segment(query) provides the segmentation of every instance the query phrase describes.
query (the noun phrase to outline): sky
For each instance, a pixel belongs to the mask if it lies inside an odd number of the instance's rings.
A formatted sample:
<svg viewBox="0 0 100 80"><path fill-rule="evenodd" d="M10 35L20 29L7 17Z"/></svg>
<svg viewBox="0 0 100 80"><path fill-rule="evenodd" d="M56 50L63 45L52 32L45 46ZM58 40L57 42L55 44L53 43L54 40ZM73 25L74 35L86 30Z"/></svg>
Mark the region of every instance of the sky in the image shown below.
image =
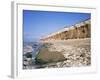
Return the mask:
<svg viewBox="0 0 100 80"><path fill-rule="evenodd" d="M64 28L65 27L70 27L70 26L75 24L81 21L83 21L87 19L90 19L91 18L91 14L89 13L85 13L69 12L59 12L45 11L41 11L27 10L23 10L23 33L24 41L31 41L36 40L42 38L42 37L54 32L59 31L59 30Z"/></svg>

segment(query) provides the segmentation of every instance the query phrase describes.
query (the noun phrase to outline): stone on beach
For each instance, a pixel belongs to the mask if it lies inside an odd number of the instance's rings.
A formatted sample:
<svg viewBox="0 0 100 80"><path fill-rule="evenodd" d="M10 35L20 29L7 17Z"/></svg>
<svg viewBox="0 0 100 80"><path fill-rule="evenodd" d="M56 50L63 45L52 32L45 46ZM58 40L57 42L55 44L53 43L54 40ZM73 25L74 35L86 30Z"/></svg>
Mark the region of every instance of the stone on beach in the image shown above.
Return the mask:
<svg viewBox="0 0 100 80"><path fill-rule="evenodd" d="M44 43L45 44L50 44L52 45L47 45L47 46L46 50L45 48L42 50L40 50L40 54L39 55L41 54L41 60L47 61L49 63L44 65L46 66L44 67L70 67L75 66L73 67L84 66L89 66L91 64L91 60L90 47L90 38L85 38L87 39L78 39L68 40L62 41L64 40L56 41L52 41ZM44 54L45 52L45 56ZM61 57L62 56L64 57Z"/></svg>

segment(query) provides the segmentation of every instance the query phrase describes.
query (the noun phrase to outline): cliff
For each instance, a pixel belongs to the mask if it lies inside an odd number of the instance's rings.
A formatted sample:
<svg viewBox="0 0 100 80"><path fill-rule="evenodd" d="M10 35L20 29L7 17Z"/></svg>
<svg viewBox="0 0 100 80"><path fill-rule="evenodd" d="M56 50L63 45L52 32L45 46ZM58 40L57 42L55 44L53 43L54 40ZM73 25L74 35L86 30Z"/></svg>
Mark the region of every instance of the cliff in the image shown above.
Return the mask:
<svg viewBox="0 0 100 80"><path fill-rule="evenodd" d="M53 33L42 38L41 37L41 41L55 40L64 40L71 39L84 38L90 38L91 34L91 23L90 19L83 21L79 23L77 23L74 25L70 26L67 28L65 28L56 32Z"/></svg>

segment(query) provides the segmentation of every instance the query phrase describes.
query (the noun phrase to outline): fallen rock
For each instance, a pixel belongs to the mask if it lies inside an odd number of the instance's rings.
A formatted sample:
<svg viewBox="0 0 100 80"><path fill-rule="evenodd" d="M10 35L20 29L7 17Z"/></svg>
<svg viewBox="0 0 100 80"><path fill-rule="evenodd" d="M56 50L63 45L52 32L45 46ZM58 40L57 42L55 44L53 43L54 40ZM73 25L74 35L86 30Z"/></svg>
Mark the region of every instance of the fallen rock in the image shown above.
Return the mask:
<svg viewBox="0 0 100 80"><path fill-rule="evenodd" d="M36 64L42 64L55 62L62 61L66 60L66 59L63 54L59 53L61 52L53 51L49 51L48 48L42 48L37 55L35 59Z"/></svg>

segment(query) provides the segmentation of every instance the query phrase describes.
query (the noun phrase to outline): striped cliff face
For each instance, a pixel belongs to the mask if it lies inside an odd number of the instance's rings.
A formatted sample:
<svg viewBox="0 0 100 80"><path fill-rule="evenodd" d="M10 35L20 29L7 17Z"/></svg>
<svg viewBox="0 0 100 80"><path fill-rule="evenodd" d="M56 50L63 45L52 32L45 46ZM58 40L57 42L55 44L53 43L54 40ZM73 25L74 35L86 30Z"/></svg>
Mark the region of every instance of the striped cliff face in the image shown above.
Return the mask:
<svg viewBox="0 0 100 80"><path fill-rule="evenodd" d="M53 34L48 35L40 40L42 41L55 40L64 40L71 39L84 38L90 38L91 34L91 21L90 20L86 20L86 21L81 22L74 25L68 28L65 28L57 32L51 33Z"/></svg>

